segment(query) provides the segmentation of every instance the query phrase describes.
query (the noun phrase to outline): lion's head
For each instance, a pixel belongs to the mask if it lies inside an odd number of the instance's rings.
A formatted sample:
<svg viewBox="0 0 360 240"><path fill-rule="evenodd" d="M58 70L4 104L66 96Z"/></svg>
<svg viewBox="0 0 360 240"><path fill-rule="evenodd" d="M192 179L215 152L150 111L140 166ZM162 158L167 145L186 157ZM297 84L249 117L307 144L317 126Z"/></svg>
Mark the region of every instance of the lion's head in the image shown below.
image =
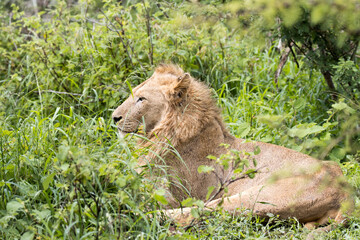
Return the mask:
<svg viewBox="0 0 360 240"><path fill-rule="evenodd" d="M221 121L218 109L212 99L210 90L203 84L195 80L187 73L177 66L173 65L160 65L151 77L135 88L129 98L122 103L114 112L112 116L121 134L132 133L136 132L142 125L145 136L151 139L171 140L174 146L189 139L200 132L203 127L210 119L217 118Z"/></svg>

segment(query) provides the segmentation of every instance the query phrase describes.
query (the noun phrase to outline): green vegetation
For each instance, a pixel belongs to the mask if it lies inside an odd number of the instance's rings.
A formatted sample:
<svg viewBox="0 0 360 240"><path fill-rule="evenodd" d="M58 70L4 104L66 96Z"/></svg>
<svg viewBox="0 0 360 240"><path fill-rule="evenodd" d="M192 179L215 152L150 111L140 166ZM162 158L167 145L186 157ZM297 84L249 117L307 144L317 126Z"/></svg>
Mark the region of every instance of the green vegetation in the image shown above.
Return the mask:
<svg viewBox="0 0 360 240"><path fill-rule="evenodd" d="M247 215L236 217L219 211L189 229L177 228L175 232L169 222L155 210L161 209L162 192L154 188L152 182L134 171L136 160L145 150L135 148L135 140L125 141L118 138L111 117L112 110L130 94L130 89L150 76L155 66L162 62L174 62L197 78L211 86L231 132L238 137L282 145L324 159L340 163L347 178L358 194L360 187L359 145L359 93L360 71L357 62L359 55L359 6L353 7L354 13L348 11L354 1L343 7L336 5L339 1L311 1L322 6L307 5L302 1L286 11L282 8L284 1L270 1L266 8L262 5L249 7L246 1L224 3L210 0L198 4L181 1L69 1L49 1L48 5L34 5L34 1L7 1L0 2L0 108L0 239L173 239L222 238L227 239L258 238L305 238L309 232L295 220L281 221L272 216L268 222ZM321 50L321 43L308 38L315 50L302 48L307 42L300 38L308 34L316 38L311 28L291 28L295 26L320 27L336 50L347 54L323 64L329 56L326 49ZM342 226L320 236L329 239L360 239L359 213L357 209L346 227ZM294 52L283 61L284 53L276 47L281 37ZM329 87L323 71L331 73L334 88ZM276 16L283 19L281 23L265 20ZM347 15L339 22L335 20L338 12ZM282 69L275 82L275 74L281 65ZM339 41L334 33L343 32ZM269 30L276 30L276 34L269 35ZM305 9L303 15L299 14L299 9ZM316 59L308 57L311 52ZM298 1L287 1L290 5Z"/></svg>

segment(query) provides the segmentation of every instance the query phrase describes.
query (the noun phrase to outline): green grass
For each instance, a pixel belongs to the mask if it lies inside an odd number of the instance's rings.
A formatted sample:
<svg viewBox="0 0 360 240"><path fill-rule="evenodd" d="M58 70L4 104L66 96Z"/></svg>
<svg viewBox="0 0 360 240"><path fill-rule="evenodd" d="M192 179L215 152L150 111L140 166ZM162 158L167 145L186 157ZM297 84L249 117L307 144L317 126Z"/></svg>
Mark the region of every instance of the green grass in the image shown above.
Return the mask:
<svg viewBox="0 0 360 240"><path fill-rule="evenodd" d="M173 61L212 88L225 120L232 134L247 139L275 143L319 157L324 148L335 139L342 137L337 145L326 154L324 159L339 162L349 182L359 196L360 183L358 146L360 138L352 134L359 119L359 107L346 100L339 100L343 105L333 105L321 74L315 70L311 70L302 58L298 57L299 68L290 56L280 76L278 86L274 82L274 73L279 63L280 55L274 47L254 46L254 39L234 32L221 22L214 23L211 27L198 21L196 29L182 24L175 12L169 19L158 13L152 17L154 52L154 66L148 62L148 43L143 4L123 6L111 2L101 10L109 17L123 12L123 28L113 19L132 56L130 60L117 32L107 28L104 24L93 24L86 19L93 18L102 23L104 16L95 10L97 5L78 4L69 9L60 4L47 13L54 17L48 21L35 17L22 17L15 11L10 25L8 10L0 7L0 11L5 17L0 19L0 113L0 239L208 239L246 239L250 238L283 239L305 239L309 232L295 220L281 221L272 216L269 222L248 215L236 216L218 211L191 229L175 228L157 210L161 209L154 183L135 172L136 161L147 149L137 149L134 138L129 141L119 139L111 119L111 113L130 92L127 82L133 87L149 77L157 63ZM360 239L359 197L355 197L357 208L347 227L343 226L317 237L319 239ZM168 10L185 11L180 3L174 2L161 5Z"/></svg>
<svg viewBox="0 0 360 240"><path fill-rule="evenodd" d="M152 186L135 173L134 169L136 158L136 153L132 145L128 145L117 138L112 126L102 118L85 118L76 114L64 115L56 111L54 115L47 118L41 118L38 113L32 114L26 118L20 119L18 126L9 126L3 122L0 133L1 167L1 215L0 219L2 239L14 239L29 233L47 239L61 238L68 239L86 239L99 235L104 236L126 236L141 233L147 235L158 236L163 228L158 222L149 221L147 214L155 210L157 205L150 194Z"/></svg>

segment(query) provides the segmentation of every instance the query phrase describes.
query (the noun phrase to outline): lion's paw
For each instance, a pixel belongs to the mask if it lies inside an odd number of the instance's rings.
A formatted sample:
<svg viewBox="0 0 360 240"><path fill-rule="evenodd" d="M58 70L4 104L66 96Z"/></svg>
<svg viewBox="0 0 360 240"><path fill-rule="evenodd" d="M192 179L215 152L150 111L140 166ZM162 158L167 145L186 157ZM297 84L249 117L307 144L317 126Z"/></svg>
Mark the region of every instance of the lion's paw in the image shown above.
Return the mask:
<svg viewBox="0 0 360 240"><path fill-rule="evenodd" d="M185 226L190 224L194 218L191 213L191 209L193 208L188 207L186 208L182 208L165 210L164 212L166 216L173 220L176 223L181 226Z"/></svg>

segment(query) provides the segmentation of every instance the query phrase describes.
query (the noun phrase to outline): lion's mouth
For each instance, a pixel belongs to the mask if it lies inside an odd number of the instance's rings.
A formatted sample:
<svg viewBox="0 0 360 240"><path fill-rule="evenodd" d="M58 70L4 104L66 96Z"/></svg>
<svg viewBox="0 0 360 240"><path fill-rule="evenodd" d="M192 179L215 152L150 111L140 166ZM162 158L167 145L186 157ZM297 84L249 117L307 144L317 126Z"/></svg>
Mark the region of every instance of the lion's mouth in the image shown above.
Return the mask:
<svg viewBox="0 0 360 240"><path fill-rule="evenodd" d="M132 133L137 133L138 131L138 129L132 130L129 131L129 130L122 129L119 127L118 126L118 130L121 136L121 137L125 137L125 135Z"/></svg>
<svg viewBox="0 0 360 240"><path fill-rule="evenodd" d="M133 131L126 131L119 128L117 129L122 132L127 134L130 133L137 133L138 131L138 129L137 129Z"/></svg>

